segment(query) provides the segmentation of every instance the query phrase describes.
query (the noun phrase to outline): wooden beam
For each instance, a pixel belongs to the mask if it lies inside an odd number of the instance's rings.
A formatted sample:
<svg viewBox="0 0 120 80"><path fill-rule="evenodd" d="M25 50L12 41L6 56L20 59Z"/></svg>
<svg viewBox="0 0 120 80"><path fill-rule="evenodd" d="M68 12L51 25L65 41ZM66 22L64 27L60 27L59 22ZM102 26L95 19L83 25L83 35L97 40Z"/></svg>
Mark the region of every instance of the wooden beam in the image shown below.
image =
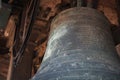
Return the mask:
<svg viewBox="0 0 120 80"><path fill-rule="evenodd" d="M13 68L13 70L11 80L29 80L31 77L32 68L33 58L33 46L29 44L27 47L27 48L24 53L23 57L19 65Z"/></svg>

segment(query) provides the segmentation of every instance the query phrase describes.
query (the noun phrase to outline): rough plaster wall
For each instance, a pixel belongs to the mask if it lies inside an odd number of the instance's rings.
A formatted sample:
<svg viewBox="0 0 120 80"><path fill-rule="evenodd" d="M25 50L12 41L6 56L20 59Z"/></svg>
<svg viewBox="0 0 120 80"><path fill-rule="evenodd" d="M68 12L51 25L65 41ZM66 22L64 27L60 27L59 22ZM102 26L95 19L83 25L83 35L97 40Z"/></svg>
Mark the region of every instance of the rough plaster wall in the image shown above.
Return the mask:
<svg viewBox="0 0 120 80"><path fill-rule="evenodd" d="M117 10L116 12L117 8L116 1L114 0L101 0L99 1L98 10L99 10L104 12L105 16L109 19L112 24L118 25L118 21Z"/></svg>

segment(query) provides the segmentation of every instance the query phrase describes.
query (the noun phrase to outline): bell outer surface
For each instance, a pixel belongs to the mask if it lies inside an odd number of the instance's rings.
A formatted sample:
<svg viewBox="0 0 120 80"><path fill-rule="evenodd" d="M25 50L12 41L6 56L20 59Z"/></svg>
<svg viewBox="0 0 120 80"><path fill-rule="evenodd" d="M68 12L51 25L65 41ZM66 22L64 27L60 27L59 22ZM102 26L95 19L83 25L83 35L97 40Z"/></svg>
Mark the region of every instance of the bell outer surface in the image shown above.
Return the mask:
<svg viewBox="0 0 120 80"><path fill-rule="evenodd" d="M120 80L120 60L116 52L112 36L111 35L110 27L110 23L106 17L103 14L96 10L90 8L86 8L82 7L81 8L77 7L78 8L73 8L66 10L62 12L57 16L55 18L52 22L51 26L51 30L48 43L47 45L47 49L40 68L36 74L32 79L33 80Z"/></svg>

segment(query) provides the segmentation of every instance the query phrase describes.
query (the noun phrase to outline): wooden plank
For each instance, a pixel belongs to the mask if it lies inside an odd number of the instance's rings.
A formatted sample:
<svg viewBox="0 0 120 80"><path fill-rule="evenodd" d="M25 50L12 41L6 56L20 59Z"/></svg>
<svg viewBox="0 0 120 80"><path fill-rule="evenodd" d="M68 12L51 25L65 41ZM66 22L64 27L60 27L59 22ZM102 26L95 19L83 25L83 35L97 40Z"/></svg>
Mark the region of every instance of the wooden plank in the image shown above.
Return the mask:
<svg viewBox="0 0 120 80"><path fill-rule="evenodd" d="M3 78L1 79L0 80L6 80L8 70L9 60L9 55L7 54L3 55L0 55L0 78Z"/></svg>
<svg viewBox="0 0 120 80"><path fill-rule="evenodd" d="M23 56L23 58L20 63L16 68L14 66L12 76L11 78L13 78L10 80L29 80L31 76L32 69L33 55L33 45L29 44L28 46L27 44L27 50L26 48L25 52Z"/></svg>

